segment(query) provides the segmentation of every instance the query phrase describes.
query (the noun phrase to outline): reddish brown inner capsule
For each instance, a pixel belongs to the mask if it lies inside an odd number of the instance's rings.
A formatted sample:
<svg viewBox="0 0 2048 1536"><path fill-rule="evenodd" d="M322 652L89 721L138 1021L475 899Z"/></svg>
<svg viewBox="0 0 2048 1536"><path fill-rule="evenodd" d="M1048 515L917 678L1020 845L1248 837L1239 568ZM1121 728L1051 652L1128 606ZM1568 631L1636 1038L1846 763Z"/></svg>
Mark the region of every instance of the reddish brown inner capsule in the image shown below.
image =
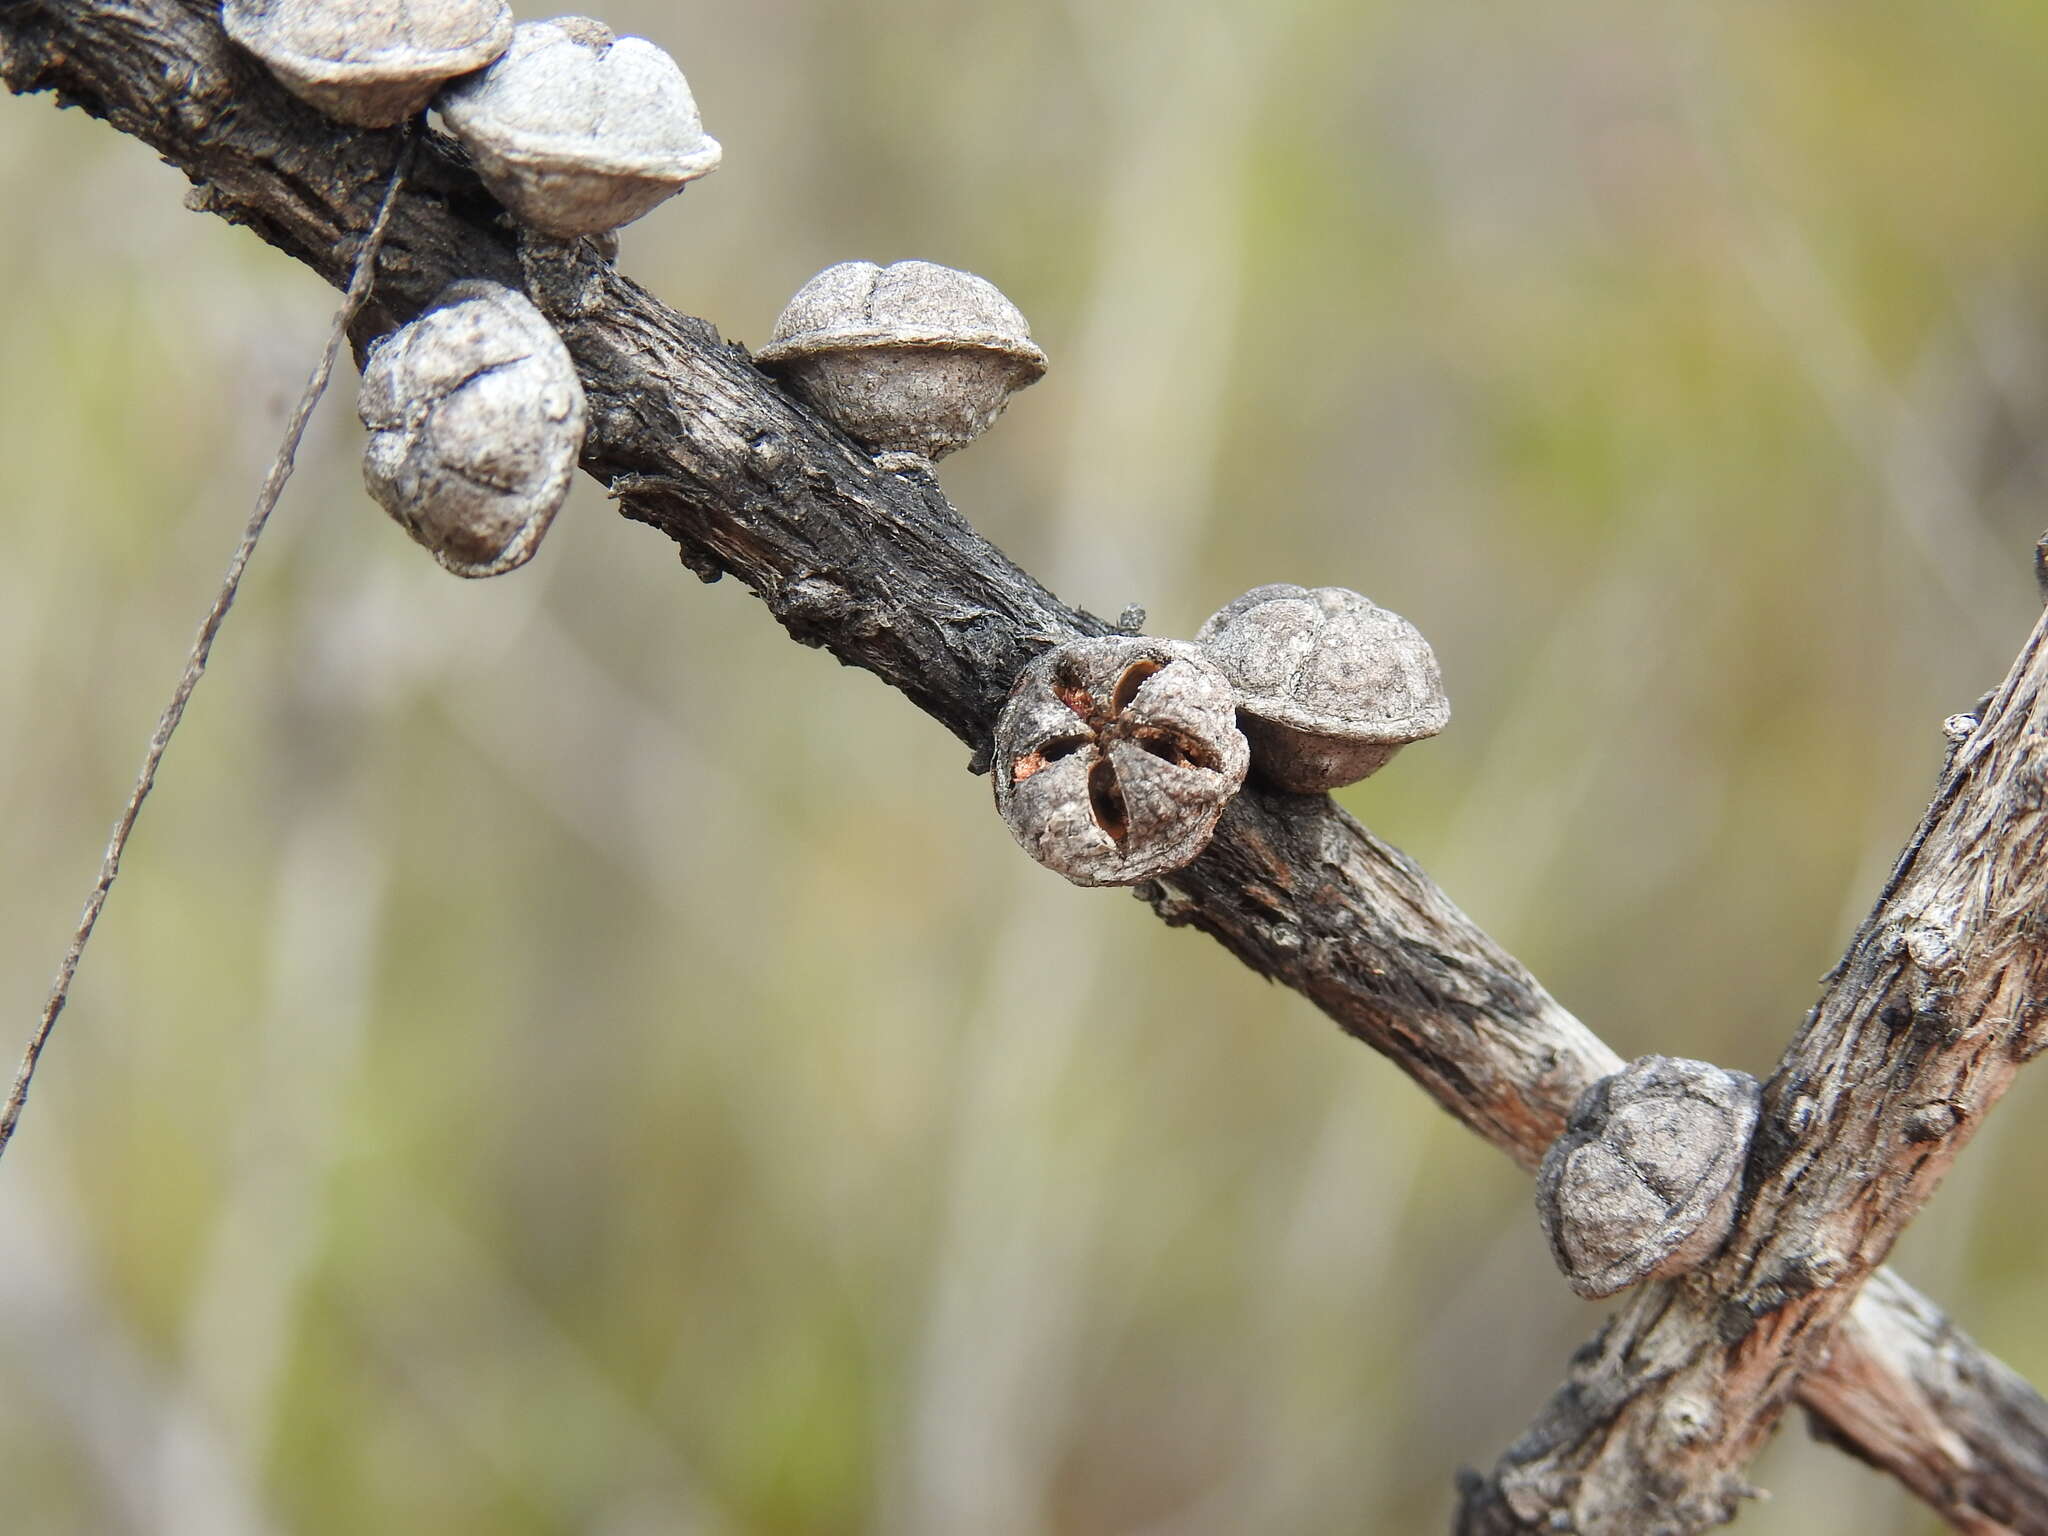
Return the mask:
<svg viewBox="0 0 2048 1536"><path fill-rule="evenodd" d="M1016 759L1012 769L1013 782L1023 782L1052 763L1063 759L1089 745L1089 737L1070 737L1056 740Z"/></svg>
<svg viewBox="0 0 2048 1536"><path fill-rule="evenodd" d="M1055 680L1051 689L1057 698L1075 713L1085 719L1093 721L1094 699L1087 689L1071 680Z"/></svg>
<svg viewBox="0 0 2048 1536"><path fill-rule="evenodd" d="M1129 831L1127 810L1123 793L1112 765L1105 756L1090 769L1088 783L1091 809L1098 826L1120 847L1125 843Z"/></svg>
<svg viewBox="0 0 2048 1536"><path fill-rule="evenodd" d="M1178 766L1220 771L1220 763L1215 754L1204 744L1180 733L1157 727L1132 730L1130 739L1143 750L1153 756Z"/></svg>
<svg viewBox="0 0 2048 1536"><path fill-rule="evenodd" d="M1119 714L1129 705L1144 682L1161 670L1164 664L1156 660L1142 659L1129 666L1120 677L1113 691L1110 709L1112 714Z"/></svg>

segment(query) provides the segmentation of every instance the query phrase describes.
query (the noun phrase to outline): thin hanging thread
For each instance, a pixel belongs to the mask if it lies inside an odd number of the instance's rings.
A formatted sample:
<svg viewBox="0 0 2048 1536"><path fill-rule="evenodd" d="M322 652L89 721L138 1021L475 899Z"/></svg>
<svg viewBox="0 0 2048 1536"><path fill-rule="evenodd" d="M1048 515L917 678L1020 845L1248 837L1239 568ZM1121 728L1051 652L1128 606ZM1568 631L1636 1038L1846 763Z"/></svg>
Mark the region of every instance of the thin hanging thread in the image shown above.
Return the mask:
<svg viewBox="0 0 2048 1536"><path fill-rule="evenodd" d="M248 562L291 474L306 425L325 389L348 328L364 306L373 283L377 258L417 142L409 136L393 171L374 220L356 255L346 296L334 320L325 348L289 419L281 446L261 487L251 515L212 604L200 626L180 678L150 740L139 775L110 836L98 874L39 1021L27 1047L0 1118L0 1154L4 1154L23 1110L35 1068L66 1002L84 950L117 877L123 852L172 736L206 667L213 643L232 604Z"/></svg>

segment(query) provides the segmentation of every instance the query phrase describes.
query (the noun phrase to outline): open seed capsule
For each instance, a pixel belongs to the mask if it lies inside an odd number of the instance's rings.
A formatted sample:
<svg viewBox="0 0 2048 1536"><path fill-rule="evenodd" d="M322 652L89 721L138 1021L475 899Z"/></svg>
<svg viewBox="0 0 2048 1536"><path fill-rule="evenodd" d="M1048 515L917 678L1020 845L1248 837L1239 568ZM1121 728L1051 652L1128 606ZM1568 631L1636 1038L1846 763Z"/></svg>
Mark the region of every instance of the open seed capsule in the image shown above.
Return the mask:
<svg viewBox="0 0 2048 1536"><path fill-rule="evenodd" d="M1246 773L1249 748L1234 724L1231 687L1214 666L1185 644L1144 638L1109 637L1068 642L1046 653L1022 671L998 719L992 768L997 807L1019 844L1040 862L1080 885L1129 885L1180 868L1199 856Z"/></svg>

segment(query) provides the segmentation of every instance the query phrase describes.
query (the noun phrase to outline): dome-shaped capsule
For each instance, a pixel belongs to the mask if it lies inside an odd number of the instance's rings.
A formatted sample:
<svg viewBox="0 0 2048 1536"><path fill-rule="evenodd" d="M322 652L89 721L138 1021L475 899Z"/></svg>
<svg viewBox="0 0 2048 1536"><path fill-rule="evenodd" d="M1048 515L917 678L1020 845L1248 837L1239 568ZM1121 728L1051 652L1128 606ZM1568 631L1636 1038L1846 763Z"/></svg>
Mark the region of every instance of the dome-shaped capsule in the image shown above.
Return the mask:
<svg viewBox="0 0 2048 1536"><path fill-rule="evenodd" d="M840 262L809 279L787 305L757 360L783 373L819 411L873 452L909 453L936 460L987 430L1015 392L1043 376L1047 359L1032 340L1023 314L992 284L976 275L913 259L884 267L864 261Z"/></svg>
<svg viewBox="0 0 2048 1536"><path fill-rule="evenodd" d="M1315 793L1357 781L1380 769L1402 745L1439 733L1448 722L1449 709L1433 650L1410 622L1348 589L1273 584L1254 589L1218 611L1198 630L1197 641L1238 690L1241 725L1252 745L1254 771L1268 782L1294 792Z"/></svg>
<svg viewBox="0 0 2048 1536"><path fill-rule="evenodd" d="M436 104L448 126L469 152L485 185L524 223L545 233L567 237L605 232L632 221L719 165L721 146L705 133L689 86L672 57L640 36L617 37L602 23L576 16L518 25L505 52L488 70L450 86Z"/></svg>
<svg viewBox="0 0 2048 1536"><path fill-rule="evenodd" d="M1751 1076L1698 1061L1646 1055L1586 1089L1538 1170L1537 1208L1557 1263L1579 1295L1603 1297L1644 1280L1675 1274L1704 1260L1726 1240L1759 1112L1760 1087Z"/></svg>
<svg viewBox="0 0 2048 1536"><path fill-rule="evenodd" d="M527 298L505 287L478 281L454 284L442 294L438 307L374 345L363 370L358 413L372 434L363 455L365 483L378 502L450 571L468 578L501 574L529 560L566 495L585 435L585 398L571 358L556 332Z"/></svg>
<svg viewBox="0 0 2048 1536"><path fill-rule="evenodd" d="M505 0L225 0L221 20L229 36L259 57L286 88L331 117L360 126L381 127L398 123L421 111L446 81L479 69L504 52L513 34L512 12Z"/></svg>

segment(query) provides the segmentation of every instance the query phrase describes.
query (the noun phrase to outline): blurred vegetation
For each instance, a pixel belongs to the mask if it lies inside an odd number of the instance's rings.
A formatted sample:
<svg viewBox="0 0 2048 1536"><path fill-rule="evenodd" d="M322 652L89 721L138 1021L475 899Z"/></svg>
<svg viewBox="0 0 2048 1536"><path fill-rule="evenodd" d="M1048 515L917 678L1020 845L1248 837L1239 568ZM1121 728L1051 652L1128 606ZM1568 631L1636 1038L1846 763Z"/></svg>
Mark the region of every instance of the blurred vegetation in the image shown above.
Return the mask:
<svg viewBox="0 0 2048 1536"><path fill-rule="evenodd" d="M1017 856L957 744L872 680L791 644L735 584L703 587L586 483L533 566L497 583L450 581L362 493L347 382L329 399L140 832L0 1183L0 1475L11 1536L80 1533L1122 1533L1187 1536L1441 1529L1455 1467L1490 1460L1520 1430L1599 1317L1551 1273L1519 1174L1305 1006L1116 892L1078 892ZM963 511L1068 599L1182 635L1237 591L1272 579L1351 584L1420 623L1445 662L1454 727L1343 799L1424 865L1614 1045L1768 1067L1922 807L1943 751L1939 723L2000 676L2033 617L2048 421L2048 13L2032 3L1454 6L1181 0L990 6L618 3L606 15L678 54L726 167L625 234L623 264L659 295L758 346L790 291L835 259L928 257L993 277L1029 314L1054 370L943 477ZM0 99L4 543L0 595L0 961L10 1041L26 1034L129 779L336 297L243 232L181 209L182 182L136 144L45 99ZM2048 1381L2048 1228L2006 1216L2048 1201L2044 1086L2025 1080L1898 1252L1899 1267L2019 1370ZM1794 1423L1762 1464L1751 1532L1935 1530L1893 1485L1808 1442Z"/></svg>

